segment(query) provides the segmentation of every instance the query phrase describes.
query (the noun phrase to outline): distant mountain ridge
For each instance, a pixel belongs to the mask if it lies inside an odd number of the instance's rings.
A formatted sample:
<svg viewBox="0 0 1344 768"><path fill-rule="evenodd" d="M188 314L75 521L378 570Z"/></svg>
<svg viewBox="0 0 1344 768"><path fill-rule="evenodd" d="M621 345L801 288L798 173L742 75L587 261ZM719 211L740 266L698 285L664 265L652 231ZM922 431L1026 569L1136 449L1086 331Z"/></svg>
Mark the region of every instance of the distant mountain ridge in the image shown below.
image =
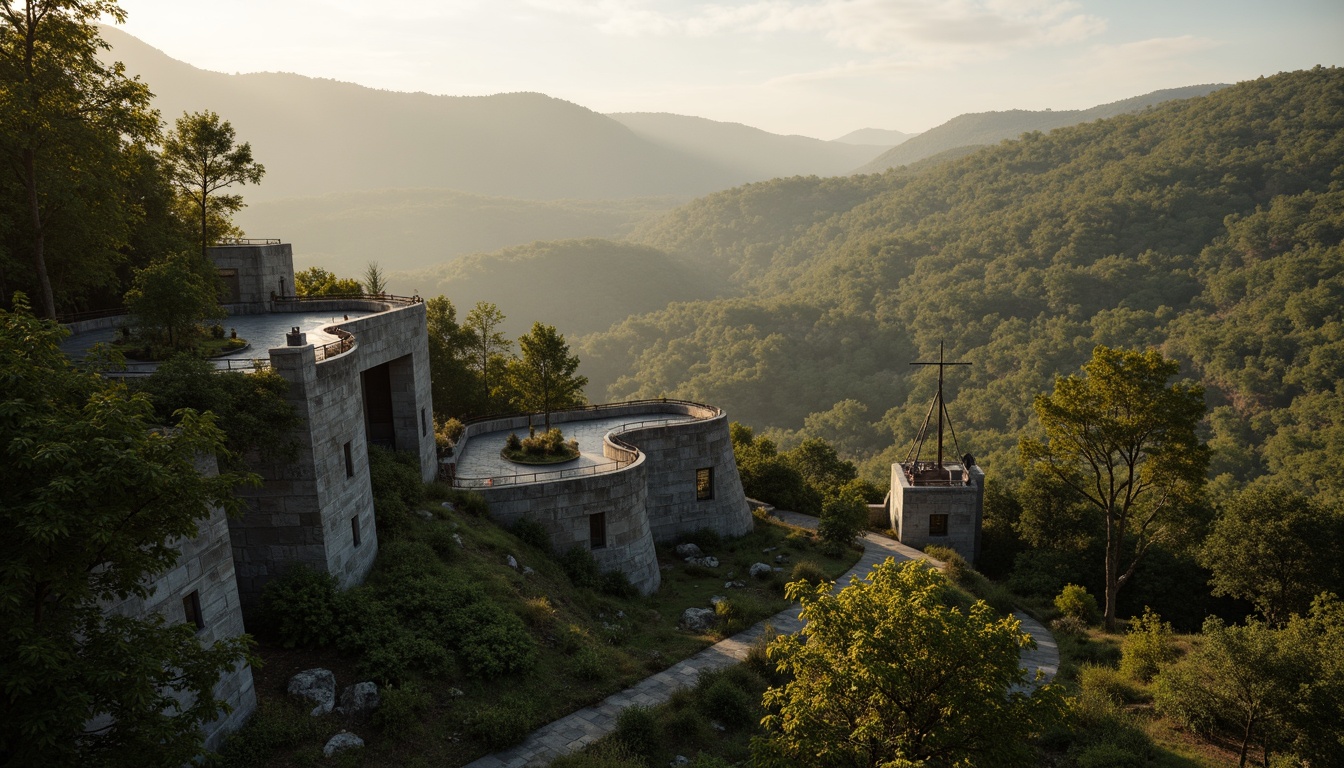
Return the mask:
<svg viewBox="0 0 1344 768"><path fill-rule="evenodd" d="M872 128L864 128L850 132L831 141L835 142L862 145L868 145L893 147L905 142L919 134L907 133L895 130Z"/></svg>
<svg viewBox="0 0 1344 768"><path fill-rule="evenodd" d="M857 169L855 173L879 173L891 168L910 164L953 149L995 144L1006 139L1013 139L1029 131L1046 131L1138 111L1168 101L1203 96L1228 86L1224 84L1202 84L1158 91L1082 110L1014 110L963 114L904 142Z"/></svg>

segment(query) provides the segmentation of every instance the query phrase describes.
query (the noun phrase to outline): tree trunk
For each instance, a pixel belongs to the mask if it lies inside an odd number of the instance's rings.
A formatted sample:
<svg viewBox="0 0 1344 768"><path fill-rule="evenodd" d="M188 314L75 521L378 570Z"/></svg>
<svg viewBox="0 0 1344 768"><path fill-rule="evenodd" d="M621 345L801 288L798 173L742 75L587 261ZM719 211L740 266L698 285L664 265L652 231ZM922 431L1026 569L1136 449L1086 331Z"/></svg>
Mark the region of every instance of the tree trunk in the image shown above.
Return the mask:
<svg viewBox="0 0 1344 768"><path fill-rule="evenodd" d="M1244 731L1243 740L1241 746L1239 764L1239 768L1245 768L1248 755L1248 750L1252 735L1254 716L1248 716Z"/></svg>
<svg viewBox="0 0 1344 768"><path fill-rule="evenodd" d="M28 197L30 220L33 231L33 257L39 285L42 316L54 320L56 316L53 292L45 261L44 232L37 186L34 149L29 148L22 151L25 176L24 181Z"/></svg>
<svg viewBox="0 0 1344 768"><path fill-rule="evenodd" d="M1105 598L1104 615L1104 625L1106 633L1115 633L1118 628L1116 613L1117 609L1117 599L1119 588L1119 557L1120 537L1112 534L1111 530L1111 523L1108 522L1108 532L1106 546L1104 585Z"/></svg>

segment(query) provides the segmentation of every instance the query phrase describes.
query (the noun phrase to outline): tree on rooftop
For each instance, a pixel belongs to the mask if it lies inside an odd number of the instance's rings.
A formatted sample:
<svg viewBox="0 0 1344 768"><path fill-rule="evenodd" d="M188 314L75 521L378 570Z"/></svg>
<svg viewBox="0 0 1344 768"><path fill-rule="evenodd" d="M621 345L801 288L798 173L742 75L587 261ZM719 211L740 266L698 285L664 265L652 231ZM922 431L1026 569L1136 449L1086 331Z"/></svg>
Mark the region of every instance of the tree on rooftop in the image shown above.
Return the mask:
<svg viewBox="0 0 1344 768"><path fill-rule="evenodd" d="M776 638L768 648L769 658L791 679L766 691L763 702L769 714L762 721L766 734L752 743L755 764L767 768L802 765L832 768L938 765L1004 766L1033 764L1027 741L1053 723L1061 712L1062 699L1054 684L1033 689L1019 662L1020 652L1033 644L1015 617L1000 617L982 600L964 612L949 602L946 578L922 561L896 562L890 558L873 569L868 584L855 579L836 595L829 584L790 583L786 596L801 601L805 625L799 634Z"/></svg>
<svg viewBox="0 0 1344 768"><path fill-rule="evenodd" d="M237 232L229 218L244 206L240 194L220 194L222 190L237 184L259 183L265 172L264 166L254 161L249 143L235 144L235 132L229 121L221 121L216 112L186 113L176 120L174 128L165 139L162 152L167 171L178 190L183 207L190 212L197 223L202 256L207 248L221 238Z"/></svg>
<svg viewBox="0 0 1344 768"><path fill-rule="evenodd" d="M125 302L134 324L144 332L162 331L170 349L176 349L188 343L192 332L200 321L213 318L222 318L224 314L218 303L214 275L209 273L198 257L191 254L179 252L151 264L136 272L132 289L125 295Z"/></svg>
<svg viewBox="0 0 1344 768"><path fill-rule="evenodd" d="M1180 537L1195 520L1193 511L1198 509L1209 452L1194 432L1205 411L1202 386L1166 382L1180 370L1178 364L1153 351L1142 352L1096 347L1081 376L1056 377L1054 393L1037 395L1034 405L1047 439L1024 438L1018 443L1026 471L1059 483L1079 495L1102 516L1105 532L1105 620L1107 631L1116 631L1116 603L1119 590L1127 583L1154 542Z"/></svg>
<svg viewBox="0 0 1344 768"><path fill-rule="evenodd" d="M506 369L507 357L512 345L499 329L506 316L492 303L480 301L470 310L461 326L470 336L470 355L468 364L478 378L481 395L481 407L485 413L491 412L494 399L493 388L498 386L499 380Z"/></svg>
<svg viewBox="0 0 1344 768"><path fill-rule="evenodd" d="M587 377L576 374L580 359L570 353L570 349L563 336L552 326L536 322L529 333L520 337L518 341L522 356L511 365L512 381L526 411L543 411L545 430L550 430L550 412L557 409L585 404L583 389L588 383Z"/></svg>
<svg viewBox="0 0 1344 768"><path fill-rule="evenodd" d="M231 492L242 478L229 472L208 477L197 470L198 455L221 451L224 438L210 416L181 410L169 430L158 427L149 398L74 367L58 347L65 330L29 315L23 294L15 296L16 311L0 313L0 486L0 640L0 759L12 765L183 765L200 754L202 725L215 719L222 705L212 694L220 675L246 659L249 640L240 637L203 647L193 624L169 624L158 614L143 619L105 614L103 605L122 598L147 596L146 577L173 567L179 555L173 540L197 535L197 524L217 507L235 511L240 503Z"/></svg>
<svg viewBox="0 0 1344 768"><path fill-rule="evenodd" d="M341 278L319 266L313 266L295 273L295 293L299 296L341 296L358 295L364 293L364 287L358 281L348 278Z"/></svg>

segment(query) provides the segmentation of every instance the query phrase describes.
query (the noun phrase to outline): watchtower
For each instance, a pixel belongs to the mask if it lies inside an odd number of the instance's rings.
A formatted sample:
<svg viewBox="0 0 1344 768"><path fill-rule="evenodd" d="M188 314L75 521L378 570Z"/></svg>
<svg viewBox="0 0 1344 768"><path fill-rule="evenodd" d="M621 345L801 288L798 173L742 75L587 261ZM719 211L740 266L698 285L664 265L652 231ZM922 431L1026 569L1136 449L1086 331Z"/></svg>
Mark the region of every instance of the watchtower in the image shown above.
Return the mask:
<svg viewBox="0 0 1344 768"><path fill-rule="evenodd" d="M951 547L973 565L978 558L983 514L984 473L969 453L964 454L959 462L944 460L944 425L950 430L955 446L956 438L945 403L943 389L944 371L947 366L970 365L964 362L945 362L941 342L938 362L916 362L911 365L938 365L938 387L923 424L904 461L892 465L889 510L891 525L901 543L920 549L931 544ZM935 461L920 458L936 416L937 450Z"/></svg>

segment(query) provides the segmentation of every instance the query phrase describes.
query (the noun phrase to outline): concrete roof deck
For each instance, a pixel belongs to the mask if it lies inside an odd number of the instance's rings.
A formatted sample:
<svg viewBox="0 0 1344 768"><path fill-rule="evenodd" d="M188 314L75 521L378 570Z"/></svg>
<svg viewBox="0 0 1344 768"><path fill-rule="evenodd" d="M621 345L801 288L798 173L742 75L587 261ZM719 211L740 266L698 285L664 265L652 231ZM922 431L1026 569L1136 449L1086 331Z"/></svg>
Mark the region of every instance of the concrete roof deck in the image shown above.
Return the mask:
<svg viewBox="0 0 1344 768"><path fill-rule="evenodd" d="M562 464L534 466L518 464L503 458L500 454L509 433L516 433L521 437L526 436L526 428L498 430L473 436L460 446L456 461L455 483L460 487L484 487L548 482L563 478L617 471L625 466L605 456L603 451L604 437L613 432L619 433L635 425L655 426L696 421L697 417L669 410L663 413L645 413L606 418L597 413L593 419L569 421L561 424L552 423L562 430L566 438L578 440L580 452L578 459ZM542 416L536 415L535 426L538 431L543 431Z"/></svg>

